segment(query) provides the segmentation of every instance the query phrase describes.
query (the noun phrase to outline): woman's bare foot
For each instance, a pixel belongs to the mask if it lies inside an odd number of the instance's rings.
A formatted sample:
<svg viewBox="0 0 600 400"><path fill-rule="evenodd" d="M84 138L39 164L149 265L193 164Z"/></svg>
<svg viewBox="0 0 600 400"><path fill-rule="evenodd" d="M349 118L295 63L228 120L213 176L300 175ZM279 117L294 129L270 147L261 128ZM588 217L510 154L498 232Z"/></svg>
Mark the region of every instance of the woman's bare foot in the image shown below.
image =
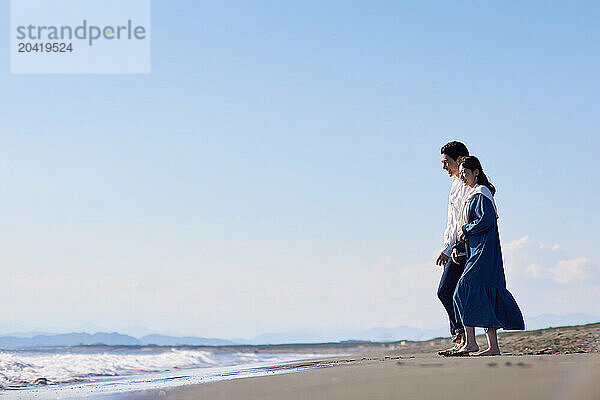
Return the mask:
<svg viewBox="0 0 600 400"><path fill-rule="evenodd" d="M464 326L465 332L465 343L456 351L449 354L443 354L449 356L468 356L470 353L479 351L479 347L477 344L475 337L475 331L474 327Z"/></svg>
<svg viewBox="0 0 600 400"><path fill-rule="evenodd" d="M500 352L498 344L497 335L497 328L486 328L486 333L488 344L488 349L477 354L477 356L493 356L500 355Z"/></svg>
<svg viewBox="0 0 600 400"><path fill-rule="evenodd" d="M499 349L488 348L487 350L474 354L477 356L496 356L501 354Z"/></svg>
<svg viewBox="0 0 600 400"><path fill-rule="evenodd" d="M475 344L469 345L466 344L461 347L457 350L453 352L447 353L442 355L449 357L457 357L468 356L471 354L470 353L479 351L479 347L476 343Z"/></svg>
<svg viewBox="0 0 600 400"><path fill-rule="evenodd" d="M468 353L477 352L479 351L479 347L476 343L472 344L465 343L458 351L458 352L463 353Z"/></svg>

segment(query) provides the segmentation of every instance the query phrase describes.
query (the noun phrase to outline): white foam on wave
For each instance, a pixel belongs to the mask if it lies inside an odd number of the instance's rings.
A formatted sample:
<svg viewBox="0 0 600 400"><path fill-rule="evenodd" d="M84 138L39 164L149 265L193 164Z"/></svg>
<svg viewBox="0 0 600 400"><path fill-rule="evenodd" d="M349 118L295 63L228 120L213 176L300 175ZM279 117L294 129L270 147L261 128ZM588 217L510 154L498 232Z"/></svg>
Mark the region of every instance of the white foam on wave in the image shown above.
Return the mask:
<svg viewBox="0 0 600 400"><path fill-rule="evenodd" d="M212 353L208 351L173 349L169 351L149 353L112 353L108 352L84 353L57 352L53 353L0 352L0 387L5 388L19 386L34 385L39 378L45 378L51 384L93 380L93 377L126 375L140 373L166 371L171 369L186 368L195 368L236 365L252 362L272 361L276 362L279 357L272 355L264 355L249 353Z"/></svg>

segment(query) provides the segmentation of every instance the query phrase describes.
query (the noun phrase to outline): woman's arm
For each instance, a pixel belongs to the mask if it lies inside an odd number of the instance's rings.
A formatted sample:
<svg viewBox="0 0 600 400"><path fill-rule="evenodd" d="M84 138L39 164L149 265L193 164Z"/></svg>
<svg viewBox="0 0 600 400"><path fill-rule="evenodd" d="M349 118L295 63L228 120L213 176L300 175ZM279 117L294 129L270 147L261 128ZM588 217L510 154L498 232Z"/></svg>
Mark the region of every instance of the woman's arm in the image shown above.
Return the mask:
<svg viewBox="0 0 600 400"><path fill-rule="evenodd" d="M460 254L466 252L465 242L457 240L454 246L453 245L453 250L456 250L458 254Z"/></svg>
<svg viewBox="0 0 600 400"><path fill-rule="evenodd" d="M464 237L468 237L470 235L477 235L485 233L491 229L496 223L496 214L492 203L488 198L481 194L477 194L474 199L475 205L474 211L475 215L475 219L469 223L463 225L461 229Z"/></svg>

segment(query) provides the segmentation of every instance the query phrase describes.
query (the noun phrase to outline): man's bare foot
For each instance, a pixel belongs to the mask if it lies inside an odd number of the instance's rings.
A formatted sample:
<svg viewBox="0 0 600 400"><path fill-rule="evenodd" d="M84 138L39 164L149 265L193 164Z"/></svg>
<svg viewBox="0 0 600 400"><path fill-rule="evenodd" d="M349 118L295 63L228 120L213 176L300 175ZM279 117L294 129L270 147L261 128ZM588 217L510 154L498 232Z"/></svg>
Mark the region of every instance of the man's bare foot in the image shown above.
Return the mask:
<svg viewBox="0 0 600 400"><path fill-rule="evenodd" d="M457 334L453 335L452 340L453 343L459 343L464 342L464 334L460 333L462 334Z"/></svg>
<svg viewBox="0 0 600 400"><path fill-rule="evenodd" d="M499 349L495 349L489 348L487 350L474 354L477 356L496 356L501 354Z"/></svg>
<svg viewBox="0 0 600 400"><path fill-rule="evenodd" d="M438 355L441 355L446 356L451 353L458 351L462 346L464 344L460 343L455 343L454 346L448 349L441 351L438 352Z"/></svg>

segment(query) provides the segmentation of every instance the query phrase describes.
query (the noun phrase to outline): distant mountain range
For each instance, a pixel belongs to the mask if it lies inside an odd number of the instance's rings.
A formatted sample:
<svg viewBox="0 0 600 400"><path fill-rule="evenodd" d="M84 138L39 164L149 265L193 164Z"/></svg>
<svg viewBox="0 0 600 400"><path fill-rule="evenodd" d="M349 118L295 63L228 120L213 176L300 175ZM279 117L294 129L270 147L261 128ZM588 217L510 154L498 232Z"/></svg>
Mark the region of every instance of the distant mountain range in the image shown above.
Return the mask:
<svg viewBox="0 0 600 400"><path fill-rule="evenodd" d="M286 332L262 334L251 339L239 339L227 340L216 338L188 337L182 337L154 334L149 334L139 338L114 332L110 333L99 332L94 334L80 333L51 334L40 332L21 332L9 335L0 336L0 349L9 349L39 347L90 345L119 345L198 346L252 345L269 344L300 343L319 343L349 341L389 342L403 340L426 340L431 338L448 336L448 328L422 329L405 326L399 326L392 328L374 328L363 330L335 329L318 332ZM600 317L583 314L572 314L564 315L545 314L526 319L526 329L531 330L562 326L576 325L600 322Z"/></svg>
<svg viewBox="0 0 600 400"><path fill-rule="evenodd" d="M4 336L0 336L0 348L5 349L40 347L68 346L87 345L131 345L129 346L142 345L175 346L185 345L198 346L209 346L232 345L237 343L227 340L196 337L175 337L163 335L148 335L138 339L134 337L117 333L109 333L99 332L94 334L84 333L52 334L39 334L32 337Z"/></svg>

